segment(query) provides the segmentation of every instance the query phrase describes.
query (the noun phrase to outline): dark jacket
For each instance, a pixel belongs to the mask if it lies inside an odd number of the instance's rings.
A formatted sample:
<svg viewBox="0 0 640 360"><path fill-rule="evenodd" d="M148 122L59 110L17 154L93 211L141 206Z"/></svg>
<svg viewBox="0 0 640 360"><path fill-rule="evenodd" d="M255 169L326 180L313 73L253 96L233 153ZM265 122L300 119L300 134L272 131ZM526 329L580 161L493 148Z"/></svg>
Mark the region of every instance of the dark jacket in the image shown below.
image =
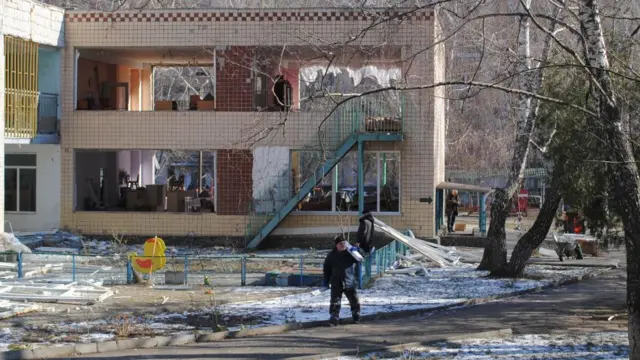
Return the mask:
<svg viewBox="0 0 640 360"><path fill-rule="evenodd" d="M457 215L458 211L459 202L460 202L458 194L454 196L454 195L450 193L447 197L447 199L445 207L445 214L448 215L452 214Z"/></svg>
<svg viewBox="0 0 640 360"><path fill-rule="evenodd" d="M338 252L339 251L335 248L326 256L323 268L324 281L324 285L327 286L331 284L332 289L346 289L355 288L357 284L355 265L357 262L348 251Z"/></svg>

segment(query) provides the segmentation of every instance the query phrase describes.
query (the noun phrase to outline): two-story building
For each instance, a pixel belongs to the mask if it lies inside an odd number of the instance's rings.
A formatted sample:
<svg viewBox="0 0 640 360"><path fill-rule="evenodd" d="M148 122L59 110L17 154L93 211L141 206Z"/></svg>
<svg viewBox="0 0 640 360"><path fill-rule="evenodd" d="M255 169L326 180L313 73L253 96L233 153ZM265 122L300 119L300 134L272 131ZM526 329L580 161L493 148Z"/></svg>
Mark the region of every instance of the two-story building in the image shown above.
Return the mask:
<svg viewBox="0 0 640 360"><path fill-rule="evenodd" d="M2 219L5 231L31 231L54 230L60 226L60 174L61 164L59 126L62 47L64 43L64 10L29 0L0 0L0 123L4 123L3 144L0 161L4 168L0 173L3 179L0 183L5 188L0 193L5 204Z"/></svg>
<svg viewBox="0 0 640 360"><path fill-rule="evenodd" d="M437 185L444 181L444 89L424 87L444 79L444 48L437 40L439 28L433 9L396 9L389 11L329 8L301 8L297 9L217 9L96 12L70 10L65 12L61 79L60 226L90 234L186 235L245 238L251 248L270 235L328 234L354 229L358 214L368 210L398 228L411 228L418 237L435 236L436 212L434 201Z"/></svg>

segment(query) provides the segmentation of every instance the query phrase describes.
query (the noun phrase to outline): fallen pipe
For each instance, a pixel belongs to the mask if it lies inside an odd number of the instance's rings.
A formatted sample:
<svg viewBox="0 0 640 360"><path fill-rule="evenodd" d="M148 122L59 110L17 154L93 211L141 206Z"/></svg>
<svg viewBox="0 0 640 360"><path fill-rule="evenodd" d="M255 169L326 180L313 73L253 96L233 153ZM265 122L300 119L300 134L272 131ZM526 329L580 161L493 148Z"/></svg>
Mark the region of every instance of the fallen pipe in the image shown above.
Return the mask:
<svg viewBox="0 0 640 360"><path fill-rule="evenodd" d="M454 266L458 263L459 257L452 257L445 253L440 249L429 246L430 244L424 241L410 238L376 218L373 216L374 225L377 229L398 241L410 247L442 267Z"/></svg>

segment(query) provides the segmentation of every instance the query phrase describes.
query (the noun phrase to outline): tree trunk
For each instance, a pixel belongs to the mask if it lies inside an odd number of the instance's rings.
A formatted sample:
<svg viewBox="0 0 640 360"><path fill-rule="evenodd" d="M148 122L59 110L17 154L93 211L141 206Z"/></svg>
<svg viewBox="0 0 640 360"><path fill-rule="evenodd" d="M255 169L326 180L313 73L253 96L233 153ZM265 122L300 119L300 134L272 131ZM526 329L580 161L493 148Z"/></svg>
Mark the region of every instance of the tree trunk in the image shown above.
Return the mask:
<svg viewBox="0 0 640 360"><path fill-rule="evenodd" d="M629 346L630 351L629 359L640 360L640 221L638 217L640 210L639 175L629 138L626 133L620 108L617 102L616 96L609 73L610 67L599 14L598 0L584 0L580 9L580 15L581 30L585 38L587 47L587 64L592 77L592 82L596 85L593 90L598 100L599 119L595 119L597 125L602 128L603 142L602 150L609 160L610 176L614 199L618 204L625 234L627 266L627 299Z"/></svg>
<svg viewBox="0 0 640 360"><path fill-rule="evenodd" d="M545 239L554 221L557 209L561 200L561 190L558 179L562 175L554 171L551 187L547 194L541 207L540 212L533 225L519 240L512 253L509 263L503 268L497 271L491 273L491 276L502 277L522 277L527 262L530 258L534 249L541 245Z"/></svg>
<svg viewBox="0 0 640 360"><path fill-rule="evenodd" d="M496 189L494 193L494 199L491 205L491 219L487 235L489 241L484 250L482 261L478 266L478 270L487 270L492 271L501 269L506 263L507 252L506 247L506 236L505 225L511 205L511 197L506 189Z"/></svg>
<svg viewBox="0 0 640 360"><path fill-rule="evenodd" d="M528 95L522 94L517 97L519 108L515 146L508 178L505 189L498 190L491 205L491 220L487 234L488 242L484 250L483 257L477 270L488 270L492 272L499 271L507 264L506 236L505 225L515 195L521 187L524 180L524 174L531 145L530 141L534 130L538 107L537 100ZM536 92L540 89L543 78L542 64L532 71L532 61L530 49L530 18L524 15L520 20L518 43L518 53L519 61L517 69L519 73L519 88L530 93ZM550 53L550 39L546 41L543 58L545 63ZM522 0L521 5L528 11L531 5L531 0Z"/></svg>

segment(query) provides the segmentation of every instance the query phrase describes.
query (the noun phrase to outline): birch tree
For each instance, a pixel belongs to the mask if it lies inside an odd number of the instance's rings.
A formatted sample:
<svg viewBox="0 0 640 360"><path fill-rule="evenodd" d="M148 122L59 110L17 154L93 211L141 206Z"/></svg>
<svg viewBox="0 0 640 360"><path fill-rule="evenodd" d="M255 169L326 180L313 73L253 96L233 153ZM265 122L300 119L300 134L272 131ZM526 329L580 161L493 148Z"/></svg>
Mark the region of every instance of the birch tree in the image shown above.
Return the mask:
<svg viewBox="0 0 640 360"><path fill-rule="evenodd" d="M591 78L594 106L599 118L594 119L602 132L604 149L609 161L611 190L614 198L620 204L622 221L624 230L627 254L627 300L629 324L630 359L640 359L640 221L637 217L640 213L640 195L638 170L630 142L625 130L624 116L612 83L608 53L601 23L598 0L582 0L579 15L581 29L585 37L586 49L586 70Z"/></svg>
<svg viewBox="0 0 640 360"><path fill-rule="evenodd" d="M518 109L515 147L512 156L507 183L504 189L497 189L491 207L491 219L487 235L489 242L484 251L483 258L478 268L480 270L498 271L506 265L507 259L506 236L505 227L506 219L509 214L514 196L522 186L529 152L531 147L530 140L535 127L538 100L529 95L538 92L542 83L542 72L544 68L545 59L534 69L531 54L530 17L524 14L520 19L518 42L518 63L517 67L518 79L518 89L524 91L517 96ZM531 0L520 0L523 14L529 12L531 7ZM544 57L548 57L549 53L550 41L547 40Z"/></svg>

